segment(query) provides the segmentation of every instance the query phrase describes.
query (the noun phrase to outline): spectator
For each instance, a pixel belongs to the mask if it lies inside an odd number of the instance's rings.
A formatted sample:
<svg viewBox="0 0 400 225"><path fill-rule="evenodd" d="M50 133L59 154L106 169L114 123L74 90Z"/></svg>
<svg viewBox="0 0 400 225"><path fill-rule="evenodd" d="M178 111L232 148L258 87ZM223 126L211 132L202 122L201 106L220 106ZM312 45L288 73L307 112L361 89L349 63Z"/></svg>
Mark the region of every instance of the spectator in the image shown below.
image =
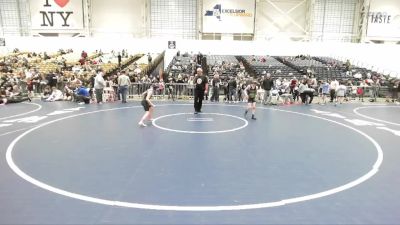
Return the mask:
<svg viewBox="0 0 400 225"><path fill-rule="evenodd" d="M26 95L28 94L23 94L19 91L19 87L16 85L12 86L8 86L5 90L0 93L2 100L4 104L9 103L18 103L26 101L31 101L31 99ZM4 100L5 97L5 102Z"/></svg>
<svg viewBox="0 0 400 225"><path fill-rule="evenodd" d="M41 96L41 100L44 101L49 98L49 97L51 94L51 90L50 86L45 86L45 88L44 88Z"/></svg>
<svg viewBox="0 0 400 225"><path fill-rule="evenodd" d="M90 102L90 95L89 88L86 87L82 85L83 86L81 86L77 88L75 93L74 96L75 101L76 101L80 104L89 104Z"/></svg>
<svg viewBox="0 0 400 225"><path fill-rule="evenodd" d="M172 98L173 101L175 101L174 89L173 85L175 82L175 81L171 76L168 80L168 82L166 86L167 96L168 94L168 99Z"/></svg>
<svg viewBox="0 0 400 225"><path fill-rule="evenodd" d="M50 71L46 78L48 86L49 85L52 89L52 87L56 87L57 83L57 76L51 71Z"/></svg>
<svg viewBox="0 0 400 225"><path fill-rule="evenodd" d="M322 82L321 87L321 97L320 104L324 105L325 103L326 105L326 99L329 93L329 83L327 81L323 81L325 82Z"/></svg>
<svg viewBox="0 0 400 225"><path fill-rule="evenodd" d="M336 96L336 91L339 86L339 83L336 79L331 81L329 89L330 89L330 101L331 103L335 100Z"/></svg>
<svg viewBox="0 0 400 225"><path fill-rule="evenodd" d="M49 97L46 99L44 100L50 102L62 100L63 98L63 93L55 87L52 87L52 91Z"/></svg>
<svg viewBox="0 0 400 225"><path fill-rule="evenodd" d="M95 78L94 86L95 90L96 98L98 104L102 104L103 90L105 86L105 82L103 77L104 75L104 73L102 69L99 69L97 74Z"/></svg>
<svg viewBox="0 0 400 225"><path fill-rule="evenodd" d="M305 80L303 80L300 84L298 88L298 89L302 103L305 104L306 102L306 89L308 88L307 81Z"/></svg>
<svg viewBox="0 0 400 225"><path fill-rule="evenodd" d="M220 81L218 73L216 73L211 81L211 90L212 94L210 99L212 103L213 102L219 102L219 88L221 83L221 79Z"/></svg>
<svg viewBox="0 0 400 225"><path fill-rule="evenodd" d="M118 67L121 68L122 57L120 53L119 52L117 57L118 59Z"/></svg>
<svg viewBox="0 0 400 225"><path fill-rule="evenodd" d="M360 82L359 86L357 88L357 95L359 99L360 102L360 99L363 103L364 101L363 96L364 98L365 89L368 85L366 83L364 79L362 82Z"/></svg>
<svg viewBox="0 0 400 225"><path fill-rule="evenodd" d="M345 65L346 71L350 71L351 69L351 65L350 60L347 59Z"/></svg>
<svg viewBox="0 0 400 225"><path fill-rule="evenodd" d="M82 57L85 61L88 56L87 52L84 51L84 49L81 53L81 59Z"/></svg>
<svg viewBox="0 0 400 225"><path fill-rule="evenodd" d="M272 78L270 73L267 73L265 78L262 82L262 89L264 90L263 103L264 105L272 103L271 102L271 91L274 86L274 82Z"/></svg>
<svg viewBox="0 0 400 225"><path fill-rule="evenodd" d="M5 89L2 85L0 88L0 105L4 105L7 104L7 94Z"/></svg>
<svg viewBox="0 0 400 225"><path fill-rule="evenodd" d="M294 95L293 96L293 100L295 101L298 95L298 91L296 94L296 89L298 81L296 77L293 77L290 81L290 86L289 84L290 90L290 94Z"/></svg>
<svg viewBox="0 0 400 225"><path fill-rule="evenodd" d="M72 90L66 85L64 88L64 95L63 100L66 101L71 101L74 95L73 90Z"/></svg>
<svg viewBox="0 0 400 225"><path fill-rule="evenodd" d="M118 78L118 82L119 90L121 94L122 99L122 103L127 103L126 99L127 97L127 93L128 89L131 84L129 77L127 76L125 71L122 71L120 76Z"/></svg>
<svg viewBox="0 0 400 225"><path fill-rule="evenodd" d="M378 78L374 77L373 80L373 82L371 84L371 88L372 94L371 92L371 97L370 101L372 102L376 102L377 100L378 95L380 87L381 86Z"/></svg>
<svg viewBox="0 0 400 225"><path fill-rule="evenodd" d="M235 78L234 77L230 77L230 80L228 82L228 101L231 103L235 103L233 102L237 101L237 83Z"/></svg>
<svg viewBox="0 0 400 225"><path fill-rule="evenodd" d="M347 88L346 87L342 81L341 84L338 86L337 91L337 102L339 102L339 104L342 104L344 100ZM335 104L336 106L336 103Z"/></svg>

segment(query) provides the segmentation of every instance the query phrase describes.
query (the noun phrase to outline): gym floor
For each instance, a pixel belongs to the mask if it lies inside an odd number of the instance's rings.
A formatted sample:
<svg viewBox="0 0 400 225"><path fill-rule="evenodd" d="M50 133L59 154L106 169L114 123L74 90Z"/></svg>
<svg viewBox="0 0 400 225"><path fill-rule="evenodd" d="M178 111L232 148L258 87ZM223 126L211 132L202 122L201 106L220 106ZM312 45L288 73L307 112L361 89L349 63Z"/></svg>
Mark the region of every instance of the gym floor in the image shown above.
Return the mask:
<svg viewBox="0 0 400 225"><path fill-rule="evenodd" d="M144 112L139 102L80 105L70 102L58 102L50 103L35 101L31 103L12 104L0 107L0 224L400 224L400 107L395 105L350 103L341 105L318 105L262 106L258 104L255 121L243 115L245 104L203 104L202 114L194 115L192 102L155 102L155 120L142 128L137 124Z"/></svg>

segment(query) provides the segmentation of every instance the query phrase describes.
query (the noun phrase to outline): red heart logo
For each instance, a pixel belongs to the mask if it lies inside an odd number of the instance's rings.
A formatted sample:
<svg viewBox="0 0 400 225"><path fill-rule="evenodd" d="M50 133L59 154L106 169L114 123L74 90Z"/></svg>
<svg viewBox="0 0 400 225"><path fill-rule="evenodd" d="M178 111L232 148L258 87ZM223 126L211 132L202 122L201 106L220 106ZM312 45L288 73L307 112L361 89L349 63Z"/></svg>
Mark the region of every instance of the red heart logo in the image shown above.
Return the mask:
<svg viewBox="0 0 400 225"><path fill-rule="evenodd" d="M68 4L69 0L54 0L55 3L61 7L63 7Z"/></svg>

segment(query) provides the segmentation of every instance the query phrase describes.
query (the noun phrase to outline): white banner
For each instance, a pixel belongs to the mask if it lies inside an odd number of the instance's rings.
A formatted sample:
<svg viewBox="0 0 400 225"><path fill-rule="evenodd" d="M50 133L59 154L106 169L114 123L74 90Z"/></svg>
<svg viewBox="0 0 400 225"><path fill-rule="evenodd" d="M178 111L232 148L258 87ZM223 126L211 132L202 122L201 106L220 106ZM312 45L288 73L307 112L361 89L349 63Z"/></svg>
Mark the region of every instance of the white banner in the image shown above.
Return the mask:
<svg viewBox="0 0 400 225"><path fill-rule="evenodd" d="M203 33L254 33L255 0L203 0L203 10L202 14L203 24Z"/></svg>
<svg viewBox="0 0 400 225"><path fill-rule="evenodd" d="M32 27L33 30L70 30L83 29L84 26L83 19L84 21L83 12L82 0L30 0L30 7Z"/></svg>
<svg viewBox="0 0 400 225"><path fill-rule="evenodd" d="M393 38L400 38L400 0L372 0L370 4L370 9L368 15L368 21L367 36L370 37Z"/></svg>

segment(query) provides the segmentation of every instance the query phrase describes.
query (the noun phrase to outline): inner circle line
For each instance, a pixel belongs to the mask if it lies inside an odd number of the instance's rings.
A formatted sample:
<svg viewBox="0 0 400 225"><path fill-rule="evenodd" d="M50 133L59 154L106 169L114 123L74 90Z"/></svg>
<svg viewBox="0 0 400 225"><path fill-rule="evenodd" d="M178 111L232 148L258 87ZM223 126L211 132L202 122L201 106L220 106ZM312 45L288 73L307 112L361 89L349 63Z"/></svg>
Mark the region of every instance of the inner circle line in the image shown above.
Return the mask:
<svg viewBox="0 0 400 225"><path fill-rule="evenodd" d="M160 129L168 131L180 133L199 134L211 134L224 133L236 131L244 128L248 125L248 121L240 117L228 114L214 113L201 113L204 115L213 115L226 116L238 119L245 123L241 126L236 128L224 130L210 131L192 131L180 130L163 127L157 124L156 121L163 118L167 117L183 115L190 115L193 113L177 113L175 114L169 114L165 115L155 118L152 122L153 126L154 126Z"/></svg>

